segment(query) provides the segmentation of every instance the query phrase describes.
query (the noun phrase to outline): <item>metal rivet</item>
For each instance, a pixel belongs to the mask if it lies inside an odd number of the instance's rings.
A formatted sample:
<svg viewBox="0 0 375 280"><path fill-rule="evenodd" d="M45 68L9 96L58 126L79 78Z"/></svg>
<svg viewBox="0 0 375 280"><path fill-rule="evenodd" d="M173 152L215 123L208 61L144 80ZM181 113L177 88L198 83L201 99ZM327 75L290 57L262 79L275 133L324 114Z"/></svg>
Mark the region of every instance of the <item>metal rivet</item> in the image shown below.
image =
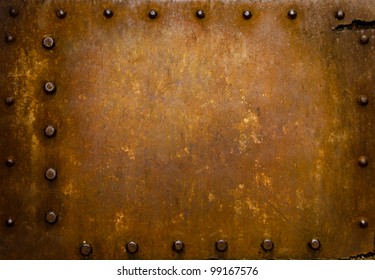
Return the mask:
<svg viewBox="0 0 375 280"><path fill-rule="evenodd" d="M177 242L176 240L173 244L173 250L178 253L182 252L184 248L184 243L182 241L178 240Z"/></svg>
<svg viewBox="0 0 375 280"><path fill-rule="evenodd" d="M50 81L48 82L46 82L44 86L44 89L45 93L50 94L52 94L56 92L56 87L54 83Z"/></svg>
<svg viewBox="0 0 375 280"><path fill-rule="evenodd" d="M10 8L9 12L10 16L15 17L17 17L19 14L18 10L14 8Z"/></svg>
<svg viewBox="0 0 375 280"><path fill-rule="evenodd" d="M14 103L14 98L12 97L7 97L5 100L5 104L9 106L13 105Z"/></svg>
<svg viewBox="0 0 375 280"><path fill-rule="evenodd" d="M7 227L13 227L15 224L15 220L10 217L6 220L6 222L5 223Z"/></svg>
<svg viewBox="0 0 375 280"><path fill-rule="evenodd" d="M84 240L80 248L80 251L83 256L89 256L92 252L92 246L85 241Z"/></svg>
<svg viewBox="0 0 375 280"><path fill-rule="evenodd" d="M362 106L364 106L368 104L369 102L368 97L366 96L359 96L357 102L358 100L358 104Z"/></svg>
<svg viewBox="0 0 375 280"><path fill-rule="evenodd" d="M58 218L58 217L55 213L51 211L52 212L47 213L45 217L46 222L50 224L52 224L56 223L56 222Z"/></svg>
<svg viewBox="0 0 375 280"><path fill-rule="evenodd" d="M369 37L366 35L364 34L360 37L359 42L363 45L365 45L369 43Z"/></svg>
<svg viewBox="0 0 375 280"><path fill-rule="evenodd" d="M345 14L344 11L340 10L339 10L335 12L335 18L338 20L343 20L345 18Z"/></svg>
<svg viewBox="0 0 375 280"><path fill-rule="evenodd" d="M47 169L45 173L45 177L49 180L54 180L57 176L57 171L55 169L51 168Z"/></svg>
<svg viewBox="0 0 375 280"><path fill-rule="evenodd" d="M106 18L110 18L113 17L114 14L112 10L110 9L105 9L103 13L103 14Z"/></svg>
<svg viewBox="0 0 375 280"><path fill-rule="evenodd" d="M67 13L65 10L61 9L56 12L56 16L60 19L64 19L66 17Z"/></svg>
<svg viewBox="0 0 375 280"><path fill-rule="evenodd" d="M203 19L205 16L205 14L203 10L198 10L196 13L196 17L200 19Z"/></svg>
<svg viewBox="0 0 375 280"><path fill-rule="evenodd" d="M368 226L368 221L365 219L361 219L360 221L359 219L358 225L362 228L367 228Z"/></svg>
<svg viewBox="0 0 375 280"><path fill-rule="evenodd" d="M132 241L130 242L126 245L126 251L132 254L137 252L138 250L138 244Z"/></svg>
<svg viewBox="0 0 375 280"><path fill-rule="evenodd" d="M12 157L8 157L5 162L6 166L9 167L13 167L15 164L15 159Z"/></svg>
<svg viewBox="0 0 375 280"><path fill-rule="evenodd" d="M309 242L309 246L312 250L317 251L318 251L321 245L319 240L317 239L313 239Z"/></svg>
<svg viewBox="0 0 375 280"><path fill-rule="evenodd" d="M7 34L6 33L5 38L6 43L10 44L14 42L15 41L15 37L10 34Z"/></svg>
<svg viewBox="0 0 375 280"><path fill-rule="evenodd" d="M269 239L265 239L265 241L264 239L261 245L263 249L263 250L267 251L271 251L272 250L274 246L273 242Z"/></svg>
<svg viewBox="0 0 375 280"><path fill-rule="evenodd" d="M148 13L148 17L151 19L155 19L158 15L157 11L155 10L150 10Z"/></svg>
<svg viewBox="0 0 375 280"><path fill-rule="evenodd" d="M288 17L291 19L296 19L297 15L297 12L293 9L292 9L288 11Z"/></svg>
<svg viewBox="0 0 375 280"><path fill-rule="evenodd" d="M247 10L246 9L243 13L243 18L247 20L251 18L252 16L252 15L251 11Z"/></svg>
<svg viewBox="0 0 375 280"><path fill-rule="evenodd" d="M358 159L358 165L362 167L366 167L368 164L368 157L364 156L360 156Z"/></svg>
<svg viewBox="0 0 375 280"><path fill-rule="evenodd" d="M51 137L55 136L56 132L56 130L53 126L49 125L45 128L44 132L47 137Z"/></svg>
<svg viewBox="0 0 375 280"><path fill-rule="evenodd" d="M55 41L52 37L48 36L44 38L42 42L43 46L47 49L52 49L55 45Z"/></svg>
<svg viewBox="0 0 375 280"><path fill-rule="evenodd" d="M222 252L226 251L227 247L227 242L223 240L218 240L215 245L216 245L216 249L221 252Z"/></svg>

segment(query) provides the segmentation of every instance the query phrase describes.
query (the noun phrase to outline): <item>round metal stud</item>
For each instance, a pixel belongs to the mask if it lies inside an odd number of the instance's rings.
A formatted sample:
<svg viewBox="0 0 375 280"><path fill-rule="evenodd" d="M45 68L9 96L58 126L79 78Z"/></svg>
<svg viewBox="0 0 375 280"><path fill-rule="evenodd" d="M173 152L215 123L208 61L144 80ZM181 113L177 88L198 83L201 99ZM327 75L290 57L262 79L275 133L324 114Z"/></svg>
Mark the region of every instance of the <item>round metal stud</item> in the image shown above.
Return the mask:
<svg viewBox="0 0 375 280"><path fill-rule="evenodd" d="M80 248L80 253L84 256L88 256L92 253L93 249L92 251L92 246L85 241L84 240Z"/></svg>
<svg viewBox="0 0 375 280"><path fill-rule="evenodd" d="M335 12L335 18L338 20L343 20L345 18L345 14L344 11L340 10L339 10Z"/></svg>
<svg viewBox="0 0 375 280"><path fill-rule="evenodd" d="M57 175L57 171L55 169L51 168L50 168L46 170L45 175L46 179L51 180L52 180L56 179Z"/></svg>
<svg viewBox="0 0 375 280"><path fill-rule="evenodd" d="M254 15L249 11L247 10L243 12L242 15L244 19L252 19L250 18Z"/></svg>
<svg viewBox="0 0 375 280"><path fill-rule="evenodd" d="M54 48L55 44L55 40L52 37L48 36L44 38L42 42L42 43L44 47L44 48L49 49L50 49Z"/></svg>
<svg viewBox="0 0 375 280"><path fill-rule="evenodd" d="M200 19L206 18L205 17L205 12L202 10L198 10L196 13L196 17Z"/></svg>
<svg viewBox="0 0 375 280"><path fill-rule="evenodd" d="M9 167L13 167L15 164L15 159L12 157L8 157L5 162L6 166Z"/></svg>
<svg viewBox="0 0 375 280"><path fill-rule="evenodd" d="M367 35L363 34L360 38L359 40L360 44L364 45L368 44L370 39L369 38Z"/></svg>
<svg viewBox="0 0 375 280"><path fill-rule="evenodd" d="M368 221L366 219L362 219L358 221L358 225L362 228L367 228L368 226Z"/></svg>
<svg viewBox="0 0 375 280"><path fill-rule="evenodd" d="M9 106L13 105L15 101L13 97L7 97L5 100L5 104Z"/></svg>
<svg viewBox="0 0 375 280"><path fill-rule="evenodd" d="M17 17L19 14L18 10L14 8L10 8L9 12L10 16L15 17Z"/></svg>
<svg viewBox="0 0 375 280"><path fill-rule="evenodd" d="M7 227L13 227L15 224L15 220L10 217L6 220L6 222L5 223Z"/></svg>
<svg viewBox="0 0 375 280"><path fill-rule="evenodd" d="M247 10L246 9L243 13L243 17L245 20L249 20L252 16L252 15L251 11Z"/></svg>
<svg viewBox="0 0 375 280"><path fill-rule="evenodd" d="M312 250L317 251L318 251L321 245L319 240L317 239L313 239L309 242L309 246Z"/></svg>
<svg viewBox="0 0 375 280"><path fill-rule="evenodd" d="M360 156L358 159L358 165L361 167L366 167L368 164L368 157L364 156Z"/></svg>
<svg viewBox="0 0 375 280"><path fill-rule="evenodd" d="M138 250L138 244L132 241L130 242L126 245L126 251L132 254L136 253Z"/></svg>
<svg viewBox="0 0 375 280"><path fill-rule="evenodd" d="M273 242L269 239L265 239L265 241L264 239L261 245L263 249L263 250L267 251L271 251L272 250L274 246Z"/></svg>
<svg viewBox="0 0 375 280"><path fill-rule="evenodd" d="M55 214L57 213L55 213L51 211L52 212L47 213L45 217L45 219L48 224L52 224L56 223L56 222L58 218L59 217Z"/></svg>
<svg viewBox="0 0 375 280"><path fill-rule="evenodd" d="M45 93L50 94L52 94L56 92L56 87L54 83L50 81L49 81L45 83L44 88Z"/></svg>
<svg viewBox="0 0 375 280"><path fill-rule="evenodd" d="M216 245L216 249L220 252L222 252L226 251L227 247L227 242L224 240L218 240L215 245Z"/></svg>
<svg viewBox="0 0 375 280"><path fill-rule="evenodd" d="M288 12L288 17L293 20L297 18L297 13L294 9L290 9Z"/></svg>
<svg viewBox="0 0 375 280"><path fill-rule="evenodd" d="M173 250L178 253L181 253L184 249L184 243L182 241L178 240L177 242L176 240L173 244Z"/></svg>
<svg viewBox="0 0 375 280"><path fill-rule="evenodd" d="M368 97L366 96L361 95L363 96L359 96L357 102L358 100L358 104L362 106L366 106L369 102Z"/></svg>
<svg viewBox="0 0 375 280"><path fill-rule="evenodd" d="M14 43L15 39L15 38L14 36L10 34L6 34L5 37L5 42L9 44L10 44Z"/></svg>
<svg viewBox="0 0 375 280"><path fill-rule="evenodd" d="M56 16L60 19L64 19L67 15L67 12L65 10L61 9L60 9L56 12Z"/></svg>
<svg viewBox="0 0 375 280"><path fill-rule="evenodd" d="M157 11L155 10L150 10L148 13L148 17L151 19L155 19L158 15Z"/></svg>
<svg viewBox="0 0 375 280"><path fill-rule="evenodd" d="M113 17L114 13L111 9L105 9L103 13L103 14L106 18L110 18Z"/></svg>
<svg viewBox="0 0 375 280"><path fill-rule="evenodd" d="M47 137L52 137L56 135L56 130L53 126L49 125L45 128L44 132Z"/></svg>

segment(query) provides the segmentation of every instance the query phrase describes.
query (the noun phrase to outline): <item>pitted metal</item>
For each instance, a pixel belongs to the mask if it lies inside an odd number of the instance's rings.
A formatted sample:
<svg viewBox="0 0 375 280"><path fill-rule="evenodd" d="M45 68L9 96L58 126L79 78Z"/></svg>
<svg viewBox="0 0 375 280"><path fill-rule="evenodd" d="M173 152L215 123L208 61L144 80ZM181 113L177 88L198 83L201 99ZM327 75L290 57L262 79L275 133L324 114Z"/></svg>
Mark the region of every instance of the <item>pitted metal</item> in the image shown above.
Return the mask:
<svg viewBox="0 0 375 280"><path fill-rule="evenodd" d="M0 147L4 163L0 170L1 259L269 259L338 259L373 252L375 224L374 163L374 138L375 4L372 0L306 1L163 1L64 1L11 0L0 2L0 31L3 36L0 50L1 72Z"/></svg>

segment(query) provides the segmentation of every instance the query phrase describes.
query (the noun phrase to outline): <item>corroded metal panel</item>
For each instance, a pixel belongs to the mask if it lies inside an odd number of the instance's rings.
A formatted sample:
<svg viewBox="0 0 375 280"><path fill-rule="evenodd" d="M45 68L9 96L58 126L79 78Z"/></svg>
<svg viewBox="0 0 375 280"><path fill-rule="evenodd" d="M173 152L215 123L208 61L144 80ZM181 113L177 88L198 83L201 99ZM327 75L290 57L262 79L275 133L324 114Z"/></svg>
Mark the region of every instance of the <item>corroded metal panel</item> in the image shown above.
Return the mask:
<svg viewBox="0 0 375 280"><path fill-rule="evenodd" d="M343 258L374 251L375 207L374 191L375 163L374 136L375 4L373 0L323 1L161 1L28 1L0 1L0 58L2 65L0 79L2 103L0 107L0 150L3 163L0 169L0 258L5 259L259 259L328 259Z"/></svg>

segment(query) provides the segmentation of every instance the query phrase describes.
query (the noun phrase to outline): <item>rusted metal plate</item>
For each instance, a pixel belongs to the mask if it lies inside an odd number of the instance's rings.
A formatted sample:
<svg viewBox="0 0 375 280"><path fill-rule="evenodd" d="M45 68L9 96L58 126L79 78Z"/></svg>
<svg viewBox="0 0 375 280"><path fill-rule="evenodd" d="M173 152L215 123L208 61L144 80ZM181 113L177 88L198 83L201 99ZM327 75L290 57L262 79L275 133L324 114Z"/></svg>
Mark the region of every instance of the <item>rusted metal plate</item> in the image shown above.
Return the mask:
<svg viewBox="0 0 375 280"><path fill-rule="evenodd" d="M259 259L337 259L374 251L375 207L374 191L375 167L374 136L375 4L373 0L327 1L69 1L12 1L0 1L1 63L1 131L0 146L2 159L8 162L0 168L1 187L0 192L0 258L5 259Z"/></svg>

